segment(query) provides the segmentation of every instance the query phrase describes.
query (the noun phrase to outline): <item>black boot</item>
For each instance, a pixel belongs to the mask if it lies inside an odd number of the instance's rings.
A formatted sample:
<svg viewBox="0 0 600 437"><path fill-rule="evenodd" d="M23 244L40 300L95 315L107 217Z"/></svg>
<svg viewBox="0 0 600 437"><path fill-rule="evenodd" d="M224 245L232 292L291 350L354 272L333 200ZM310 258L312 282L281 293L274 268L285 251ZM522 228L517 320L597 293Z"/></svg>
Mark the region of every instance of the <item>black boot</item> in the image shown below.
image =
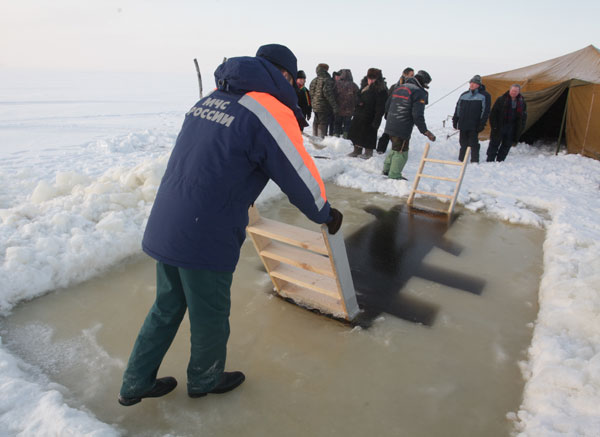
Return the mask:
<svg viewBox="0 0 600 437"><path fill-rule="evenodd" d="M154 398L163 396L169 393L177 386L177 382L175 378L171 377L164 377L156 380L153 388L144 394L140 396L134 397L124 397L119 394L118 401L122 406L130 406L139 403L144 398L148 398L152 397Z"/></svg>
<svg viewBox="0 0 600 437"><path fill-rule="evenodd" d="M208 393L215 394L220 394L228 392L234 389L243 383L245 379L245 376L242 372L236 371L234 372L223 372L220 379L218 384L211 391L200 393L196 393L188 392L188 395L192 398L197 398L206 396Z"/></svg>

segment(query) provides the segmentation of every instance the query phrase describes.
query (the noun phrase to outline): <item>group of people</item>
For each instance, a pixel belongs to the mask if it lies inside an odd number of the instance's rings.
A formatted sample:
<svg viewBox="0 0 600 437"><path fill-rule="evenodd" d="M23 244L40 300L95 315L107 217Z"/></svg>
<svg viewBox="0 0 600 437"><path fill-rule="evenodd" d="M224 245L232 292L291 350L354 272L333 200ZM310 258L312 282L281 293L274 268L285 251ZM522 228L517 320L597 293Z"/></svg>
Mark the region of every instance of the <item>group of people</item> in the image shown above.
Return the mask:
<svg viewBox="0 0 600 437"><path fill-rule="evenodd" d="M416 72L410 66L404 70L398 82L388 88L381 70L377 68L369 68L359 87L353 83L352 74L349 69L343 69L331 76L328 64L320 63L316 69L317 77L310 82L309 90L305 87L306 76L303 71L299 72L297 83L298 104L308 121L314 112L313 127L313 134L322 138L329 133L350 139L355 147L349 156L367 159L373 156L374 150L381 154L385 153L389 142L392 142L392 150L387 156L384 164L383 173L394 179L403 179L402 170L408 158L409 141L414 125L433 142L436 138L427 128L424 117L424 110L428 100L428 87L432 77L424 70ZM378 131L384 117L386 118L385 133L377 140Z"/></svg>
<svg viewBox="0 0 600 437"><path fill-rule="evenodd" d="M142 241L143 251L156 260L156 296L136 339L123 376L118 402L124 406L135 405L144 399L165 396L177 387L177 379L170 376L158 377L159 368L187 311L189 315L191 351L187 372L187 393L191 399L229 392L242 384L246 378L242 371L225 371L231 302L230 288L248 223L248 210L271 178L312 222L325 225L331 235L341 228L343 214L331 206L316 165L304 148L301 130L314 110L316 133L324 136L334 114L334 132L345 132L354 145L352 156L372 156L382 118L386 115L385 138L379 140L382 152L391 140L392 150L385 160L384 171L390 178L401 178L414 125L433 142L436 138L426 127L424 116L431 76L425 71L406 69L398 82L388 90L380 69L370 68L358 89L349 70L341 70L337 83L328 75L328 65L318 64L316 79L310 84L310 96L304 85L306 76L297 70L297 59L288 47L277 44L260 46L255 56L229 58L215 70L216 91L198 100L187 113L156 195ZM525 120L525 103L516 85L494 103L490 116L493 140L490 145L494 157L503 158ZM469 91L460 97L455 115L456 128L461 129L461 145L473 147L477 132L483 128L489 112L489 98L485 97L480 80L474 80ZM299 95L303 95L309 106L304 105ZM342 91L353 98L340 97Z"/></svg>
<svg viewBox="0 0 600 437"><path fill-rule="evenodd" d="M408 158L409 140L414 126L431 141L435 141L435 136L427 128L424 116L424 109L428 102L428 88L432 77L423 69L415 73L413 68L407 67L398 81L388 88L380 69L369 68L359 87L354 83L350 69L343 69L330 75L328 64L320 63L316 69L317 76L306 88L306 74L299 70L296 88L298 103L306 120L314 113L313 126L313 135L323 138L325 135L342 136L351 140L355 148L348 156L367 159L373 156L374 149L381 154L385 153L391 140L392 148L384 163L383 173L393 179L403 179L402 170ZM478 135L485 127L489 119L491 130L490 141L487 152L487 162L504 161L510 149L517 141L525 125L527 113L525 100L520 92L520 86L515 84L491 106L491 96L486 90L479 75L475 75L469 82L469 89L459 97L452 120L454 128L460 131L459 139L460 147L458 159L463 161L467 148L471 147L471 162L479 162L480 145ZM378 130L384 117L386 121L383 135L377 140Z"/></svg>
<svg viewBox="0 0 600 437"><path fill-rule="evenodd" d="M526 104L521 92L521 87L517 84L513 84L510 89L497 99L491 109L491 96L486 90L479 75L475 75L469 82L469 89L459 97L452 120L454 128L459 130L459 136L460 150L458 159L463 161L467 148L471 147L471 162L479 162L480 145L478 138L479 133L485 129L486 124L489 120L491 130L490 135L490 140L487 151L487 162L504 161L510 150L517 142L525 126L527 115Z"/></svg>

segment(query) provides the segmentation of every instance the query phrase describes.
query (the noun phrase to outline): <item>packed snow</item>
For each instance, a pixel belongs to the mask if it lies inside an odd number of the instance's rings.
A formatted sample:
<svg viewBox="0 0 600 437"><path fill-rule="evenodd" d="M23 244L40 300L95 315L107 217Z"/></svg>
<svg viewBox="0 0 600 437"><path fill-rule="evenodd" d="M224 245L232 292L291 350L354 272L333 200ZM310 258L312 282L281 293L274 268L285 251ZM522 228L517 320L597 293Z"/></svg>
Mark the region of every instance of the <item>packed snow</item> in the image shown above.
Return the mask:
<svg viewBox="0 0 600 437"><path fill-rule="evenodd" d="M16 304L101 274L125 258L140 253L140 241L150 209L185 112L195 103L193 98L154 93L152 101L130 93L124 84L105 98L99 90L90 97L86 87L76 91L73 101L57 100L58 88L38 92L23 85L12 90L4 83L0 96L0 312L6 316ZM509 222L544 228L544 271L539 292L539 311L527 360L521 364L526 384L521 409L506 416L514 422L515 433L525 436L558 435L597 436L600 429L600 212L600 162L577 155L555 154L551 146L518 144L503 163L469 164L458 199L459 206ZM90 412L67 406L64 397L65 388L54 384L4 348L0 341L0 428L10 435L118 435L121 431L97 420ZM410 181L391 180L381 174L384 154L365 160L345 156L353 148L348 140L328 137L317 147L306 137L305 144L324 179L338 185L402 198L408 195L427 139L414 130L410 146L410 157L404 172ZM450 127L442 128L442 120L453 110L454 96L425 112L428 124L437 137L429 155L444 160L458 159L458 137ZM445 181L422 180L421 189L451 194L453 186ZM258 204L282 194L271 182L258 199ZM456 177L456 167L439 165L434 172L442 176ZM487 142L482 142L481 155L484 159Z"/></svg>

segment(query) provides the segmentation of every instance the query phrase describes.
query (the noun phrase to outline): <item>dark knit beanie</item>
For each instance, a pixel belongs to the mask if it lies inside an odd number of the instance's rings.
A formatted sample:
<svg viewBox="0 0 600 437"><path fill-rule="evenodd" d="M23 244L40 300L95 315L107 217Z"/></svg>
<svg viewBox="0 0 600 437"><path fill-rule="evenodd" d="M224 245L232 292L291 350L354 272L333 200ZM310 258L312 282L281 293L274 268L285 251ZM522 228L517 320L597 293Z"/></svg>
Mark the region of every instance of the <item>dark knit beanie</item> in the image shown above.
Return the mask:
<svg viewBox="0 0 600 437"><path fill-rule="evenodd" d="M304 71L302 70L298 70L297 77L297 78L301 78L306 79L306 75Z"/></svg>
<svg viewBox="0 0 600 437"><path fill-rule="evenodd" d="M295 83L297 76L297 58L290 49L285 46L278 44L267 44L259 47L255 57L261 57L267 60L276 66L284 69L290 73Z"/></svg>

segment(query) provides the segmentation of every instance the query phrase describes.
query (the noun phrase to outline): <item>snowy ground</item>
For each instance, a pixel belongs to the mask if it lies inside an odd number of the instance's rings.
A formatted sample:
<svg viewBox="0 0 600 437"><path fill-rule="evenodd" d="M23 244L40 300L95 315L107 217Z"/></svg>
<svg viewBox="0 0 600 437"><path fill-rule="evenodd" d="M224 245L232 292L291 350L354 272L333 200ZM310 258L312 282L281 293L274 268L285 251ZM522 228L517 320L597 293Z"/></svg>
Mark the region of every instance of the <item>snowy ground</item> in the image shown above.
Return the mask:
<svg viewBox="0 0 600 437"><path fill-rule="evenodd" d="M102 273L125 257L139 253L144 225L184 113L195 101L161 93L154 86L154 100L128 92L125 84L108 95L96 90L93 96L83 89L76 91L74 100L57 99L61 89L29 89L24 78L19 88L0 87L0 311L5 315L18 303ZM521 364L527 382L521 409L513 417L516 432L526 436L555 435L596 436L600 427L600 228L600 162L574 155L555 155L550 147L532 147L522 144L512 150L506 162L469 165L458 200L463 207L504 220L545 228L544 272L539 293L540 308L527 361ZM73 409L64 403L60 387L31 370L29 366L3 348L0 341L0 429L11 435L115 435L119 433L84 410ZM342 186L400 197L408 195L411 182L390 180L381 175L383 155L367 160L347 158L352 145L347 141L328 137L322 150L304 141L324 178ZM438 137L430 153L433 157L453 161L458 155L458 136L447 137L453 130L442 128L441 120L452 111L453 101L427 111L430 128ZM414 176L426 139L415 130L405 173L410 180ZM451 193L451 185L438 181L424 180L421 185L424 190ZM277 187L268 184L258 203L279 195ZM455 168L438 168L436 174L454 176ZM483 142L482 157L488 145Z"/></svg>

